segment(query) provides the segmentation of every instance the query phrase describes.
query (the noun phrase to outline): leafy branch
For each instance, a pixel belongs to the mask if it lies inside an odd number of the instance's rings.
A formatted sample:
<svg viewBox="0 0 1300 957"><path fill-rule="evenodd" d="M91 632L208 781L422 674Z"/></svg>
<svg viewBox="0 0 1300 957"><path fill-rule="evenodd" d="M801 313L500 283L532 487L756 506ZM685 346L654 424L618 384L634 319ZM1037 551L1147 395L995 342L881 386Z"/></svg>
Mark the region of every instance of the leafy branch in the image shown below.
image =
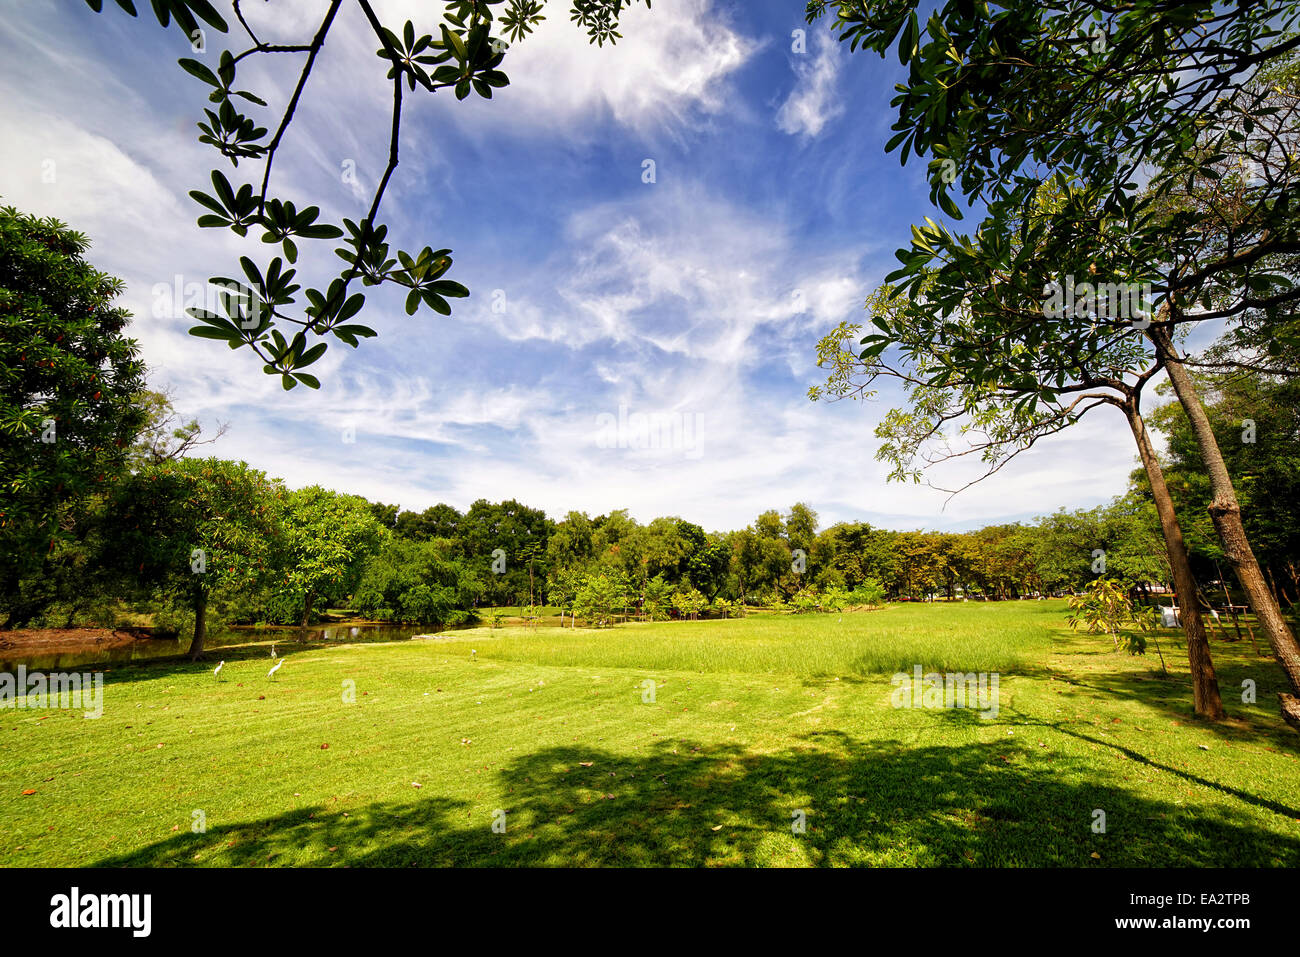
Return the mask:
<svg viewBox="0 0 1300 957"><path fill-rule="evenodd" d="M241 160L262 163L260 183L233 183L220 168L210 171L211 190L195 189L188 194L205 211L196 219L200 228L228 229L243 240L254 235L280 253L262 267L247 255L240 257L241 278L214 277L218 310L186 309L200 324L189 329L192 335L252 350L269 375L279 375L286 391L300 384L319 389L320 381L305 369L322 359L329 342L310 339L330 336L354 348L378 332L354 320L365 304L365 293L354 289L357 279L364 288L387 284L407 289L405 312L413 316L423 307L445 317L451 314L450 300L468 297L469 289L446 276L452 265L451 249L426 245L417 252L391 246L388 226L379 219L384 197L398 164L404 93L451 91L459 101L475 94L488 100L510 80L500 68L511 41L523 40L543 19L544 0L449 0L435 29L422 33L410 19L396 30L381 22L368 0L354 2L378 43L376 56L385 61L393 95L387 163L362 220L333 223L323 219L319 204L301 208L272 192L272 169L344 0L332 0L308 42L272 44L262 41L239 0L232 0L233 13L249 45L238 51L221 49L215 70L192 56L178 60L183 71L209 89L198 138L238 169ZM304 56L298 79L268 141L269 126L247 111L270 108L259 94L236 86L240 65L252 56ZM163 28L174 22L190 39L196 53L205 50L202 23L225 35L231 27L207 0L150 0L156 18ZM596 45L617 41L620 16L635 0L572 0L571 17ZM333 251L346 264L334 277L304 289L294 281L301 243L343 240ZM138 16L133 0L114 0L126 14ZM85 0L98 13L104 0Z"/></svg>

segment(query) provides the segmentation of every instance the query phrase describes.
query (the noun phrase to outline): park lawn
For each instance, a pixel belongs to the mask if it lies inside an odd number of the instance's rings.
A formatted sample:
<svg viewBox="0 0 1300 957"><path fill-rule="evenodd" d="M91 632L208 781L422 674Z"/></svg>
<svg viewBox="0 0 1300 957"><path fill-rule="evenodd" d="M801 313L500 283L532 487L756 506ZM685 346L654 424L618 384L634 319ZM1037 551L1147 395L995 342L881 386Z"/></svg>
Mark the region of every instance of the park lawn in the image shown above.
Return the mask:
<svg viewBox="0 0 1300 957"><path fill-rule="evenodd" d="M79 711L0 711L0 864L8 866L674 865L1299 866L1300 740L1275 716L1281 669L1243 643L1212 643L1230 721L1212 727L1192 718L1185 656L1172 633L1160 637L1172 677L1160 678L1157 658L1116 654L1107 638L1069 633L1061 601L896 605L874 612L622 625L605 631L482 627L437 640L293 648L273 680L265 647L227 648L220 682L208 664L162 663L114 668L106 677L103 718L85 721ZM999 671L999 713L987 721L973 711L892 708L890 674L915 664L930 670ZM1258 703L1240 702L1244 679L1257 682ZM1105 812L1105 833L1093 832L1097 810ZM347 682L355 682L355 704L344 701ZM191 832L198 811L207 832Z"/></svg>

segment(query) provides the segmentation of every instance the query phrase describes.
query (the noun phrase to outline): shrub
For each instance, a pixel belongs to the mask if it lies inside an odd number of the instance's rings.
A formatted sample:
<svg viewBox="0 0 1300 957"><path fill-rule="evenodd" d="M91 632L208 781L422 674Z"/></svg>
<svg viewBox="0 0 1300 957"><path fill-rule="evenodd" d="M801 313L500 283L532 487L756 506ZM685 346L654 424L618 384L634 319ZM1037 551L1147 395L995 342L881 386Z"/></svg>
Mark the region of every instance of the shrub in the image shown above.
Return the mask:
<svg viewBox="0 0 1300 957"><path fill-rule="evenodd" d="M847 605L861 605L874 606L884 604L885 590L882 584L877 579L866 579L850 592L847 598Z"/></svg>
<svg viewBox="0 0 1300 957"><path fill-rule="evenodd" d="M684 588L677 591L674 595L674 604L682 615L695 619L701 610L706 607L708 603L704 596L696 588Z"/></svg>

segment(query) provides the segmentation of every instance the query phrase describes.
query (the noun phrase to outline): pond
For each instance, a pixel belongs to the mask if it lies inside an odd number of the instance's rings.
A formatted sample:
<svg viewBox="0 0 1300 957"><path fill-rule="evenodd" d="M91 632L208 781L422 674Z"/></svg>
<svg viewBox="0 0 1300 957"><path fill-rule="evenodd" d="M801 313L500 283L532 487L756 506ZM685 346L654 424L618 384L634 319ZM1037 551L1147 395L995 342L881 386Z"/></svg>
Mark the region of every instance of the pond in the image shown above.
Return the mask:
<svg viewBox="0 0 1300 957"><path fill-rule="evenodd" d="M318 625L306 628L280 627L233 626L208 633L204 651L210 653L227 646L257 644L270 648L274 645L292 646L306 644L387 642L409 640L415 635L440 634L476 626L471 624L438 626L426 625L398 625L359 622L344 622ZM107 665L173 658L184 655L189 649L190 639L159 639L145 638L114 647L105 648L90 645L32 653L22 647L0 648L0 671L15 672L19 664L31 671L54 672L69 671L95 665Z"/></svg>

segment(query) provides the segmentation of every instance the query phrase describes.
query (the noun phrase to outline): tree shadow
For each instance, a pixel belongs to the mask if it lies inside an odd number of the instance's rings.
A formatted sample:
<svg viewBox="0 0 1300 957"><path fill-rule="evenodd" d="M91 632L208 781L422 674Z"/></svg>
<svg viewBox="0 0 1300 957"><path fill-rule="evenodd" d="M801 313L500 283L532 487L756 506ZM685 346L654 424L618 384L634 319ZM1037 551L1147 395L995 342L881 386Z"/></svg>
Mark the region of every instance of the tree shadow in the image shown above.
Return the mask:
<svg viewBox="0 0 1300 957"><path fill-rule="evenodd" d="M1300 742L1294 731L1282 721L1277 708L1277 693L1289 690L1285 676L1274 659L1262 657L1245 659L1220 653L1214 663L1227 718L1220 722L1207 721L1195 715L1193 704L1193 688L1190 674L1179 669L1165 675L1155 669L1146 672L1096 669L1085 671L1040 667L1024 670L1023 674L1049 680L1066 689L1060 692L1060 701L1069 703L1082 714L1094 714L1097 702L1116 697L1133 701L1163 713L1174 721L1204 728L1228 741L1295 753ZM1245 681L1251 681L1255 699L1252 703L1242 702Z"/></svg>
<svg viewBox="0 0 1300 957"><path fill-rule="evenodd" d="M1254 820L1233 804L1195 810L1137 793L1121 776L1101 777L1095 767L1060 753L1047 760L1025 741L915 747L898 740L864 740L828 729L774 754L679 740L656 743L646 753L631 755L577 745L545 748L519 757L498 772L509 806L497 810L434 794L408 802L380 802L346 813L318 807L177 836L124 855L101 859L96 866L166 866L202 863L243 866L289 863L312 866L522 865L527 866L907 865L911 866L1300 866L1300 835L1288 834L1289 819L1270 829L1272 811L1295 813L1256 799ZM1106 832L1095 833L1096 811L1104 811ZM493 821L505 824L504 834L493 832ZM807 830L796 833L802 815ZM964 721L974 714L942 719Z"/></svg>

